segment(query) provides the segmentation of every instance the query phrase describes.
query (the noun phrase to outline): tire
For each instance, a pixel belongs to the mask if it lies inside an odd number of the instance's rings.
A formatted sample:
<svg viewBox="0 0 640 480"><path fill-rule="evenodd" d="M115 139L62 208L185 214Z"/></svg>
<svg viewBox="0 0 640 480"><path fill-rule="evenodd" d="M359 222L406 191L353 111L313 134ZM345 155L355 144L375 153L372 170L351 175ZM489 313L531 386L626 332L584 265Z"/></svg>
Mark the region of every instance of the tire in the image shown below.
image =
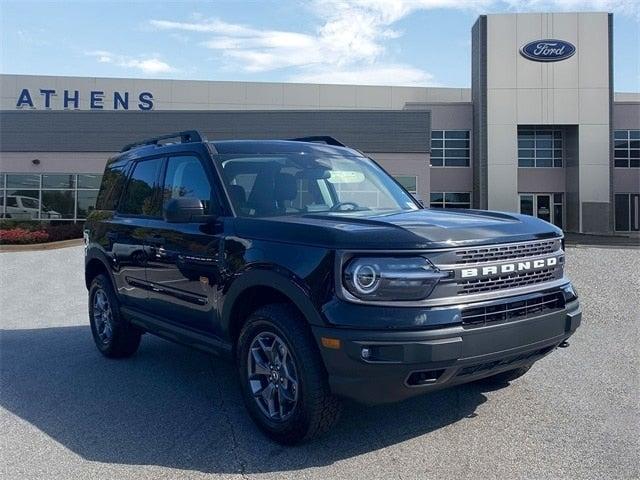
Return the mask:
<svg viewBox="0 0 640 480"><path fill-rule="evenodd" d="M530 369L531 365L522 367L515 369L502 372L492 376L483 378L475 381L480 384L493 385L501 385L506 384L521 377L527 373Z"/></svg>
<svg viewBox="0 0 640 480"><path fill-rule="evenodd" d="M110 280L105 274L99 274L92 280L89 291L89 316L92 334L96 345L99 351L108 358L124 358L132 356L138 349L141 337L141 332L124 319L120 312L120 305Z"/></svg>
<svg viewBox="0 0 640 480"><path fill-rule="evenodd" d="M285 304L275 304L262 307L251 314L242 329L237 343L236 358L241 380L242 396L250 415L261 430L269 437L279 443L289 445L305 442L324 433L332 427L339 417L341 404L331 392L328 383L325 368L314 340L305 320L295 308ZM273 370L266 370L269 365L275 366ZM273 402L273 410L267 398ZM250 368L254 373L250 377Z"/></svg>

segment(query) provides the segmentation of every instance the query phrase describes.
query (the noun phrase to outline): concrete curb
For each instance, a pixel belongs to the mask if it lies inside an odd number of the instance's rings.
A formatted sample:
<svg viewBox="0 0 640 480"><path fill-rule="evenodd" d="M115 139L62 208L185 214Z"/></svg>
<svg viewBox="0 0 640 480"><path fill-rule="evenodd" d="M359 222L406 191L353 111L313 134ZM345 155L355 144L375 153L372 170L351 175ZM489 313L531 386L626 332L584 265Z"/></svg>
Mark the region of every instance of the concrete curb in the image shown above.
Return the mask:
<svg viewBox="0 0 640 480"><path fill-rule="evenodd" d="M57 249L82 245L84 240L81 238L79 239L73 239L39 244L17 245L0 245L0 253L11 252L36 251Z"/></svg>

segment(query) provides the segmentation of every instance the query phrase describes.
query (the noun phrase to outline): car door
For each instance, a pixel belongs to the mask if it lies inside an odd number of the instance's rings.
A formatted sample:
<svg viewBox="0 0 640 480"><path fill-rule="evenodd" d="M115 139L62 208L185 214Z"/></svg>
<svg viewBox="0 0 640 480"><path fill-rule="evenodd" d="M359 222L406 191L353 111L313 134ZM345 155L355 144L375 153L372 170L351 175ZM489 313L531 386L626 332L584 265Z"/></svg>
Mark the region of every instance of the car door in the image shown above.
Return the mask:
<svg viewBox="0 0 640 480"><path fill-rule="evenodd" d="M146 304L150 287L147 281L145 271L149 253L149 248L145 241L149 234L150 224L161 216L160 197L158 183L163 161L163 157L157 157L137 161L132 165L128 179L121 197L115 214L109 223L109 230L106 235L111 253L115 263L114 276L117 290L121 295L124 304L142 310L146 309Z"/></svg>
<svg viewBox="0 0 640 480"><path fill-rule="evenodd" d="M198 155L189 153L169 156L164 167L162 195L163 206L172 199L182 197L193 197L201 200L208 217L185 223L170 223L163 220L154 222L147 238L151 251L146 273L150 286L149 306L156 315L179 326L208 333L218 333L217 290L220 283L222 228L220 224L213 221L213 214L220 211L216 195L212 188L213 170L206 165Z"/></svg>

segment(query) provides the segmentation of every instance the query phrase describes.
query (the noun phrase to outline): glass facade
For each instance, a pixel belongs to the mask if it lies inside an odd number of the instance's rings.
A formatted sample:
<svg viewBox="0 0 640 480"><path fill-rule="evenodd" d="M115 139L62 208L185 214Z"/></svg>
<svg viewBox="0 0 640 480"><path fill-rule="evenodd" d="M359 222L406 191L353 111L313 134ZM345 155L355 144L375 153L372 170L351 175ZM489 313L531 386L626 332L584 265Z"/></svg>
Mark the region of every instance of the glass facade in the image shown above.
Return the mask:
<svg viewBox="0 0 640 480"><path fill-rule="evenodd" d="M0 218L20 220L46 220L83 221L94 207L102 176L98 174L32 174L0 173Z"/></svg>
<svg viewBox="0 0 640 480"><path fill-rule="evenodd" d="M560 228L564 228L564 193L522 193L519 194L520 204L520 213L536 217L553 224Z"/></svg>
<svg viewBox="0 0 640 480"><path fill-rule="evenodd" d="M636 193L623 193L619 194L615 194L614 214L615 216L615 231L627 232L640 231L640 194Z"/></svg>
<svg viewBox="0 0 640 480"><path fill-rule="evenodd" d="M407 191L413 195L415 195L418 193L417 188L417 176L394 175L394 177Z"/></svg>
<svg viewBox="0 0 640 480"><path fill-rule="evenodd" d="M518 127L518 167L536 167L540 168L559 167L563 167L563 138L561 130L548 128L537 128L535 129Z"/></svg>
<svg viewBox="0 0 640 480"><path fill-rule="evenodd" d="M430 208L465 208L467 209L471 207L471 196L470 192L431 192L430 197Z"/></svg>
<svg viewBox="0 0 640 480"><path fill-rule="evenodd" d="M431 166L438 167L468 167L470 164L470 132L467 130L433 130L431 142Z"/></svg>
<svg viewBox="0 0 640 480"><path fill-rule="evenodd" d="M614 166L620 168L640 168L640 130L616 130L614 133Z"/></svg>

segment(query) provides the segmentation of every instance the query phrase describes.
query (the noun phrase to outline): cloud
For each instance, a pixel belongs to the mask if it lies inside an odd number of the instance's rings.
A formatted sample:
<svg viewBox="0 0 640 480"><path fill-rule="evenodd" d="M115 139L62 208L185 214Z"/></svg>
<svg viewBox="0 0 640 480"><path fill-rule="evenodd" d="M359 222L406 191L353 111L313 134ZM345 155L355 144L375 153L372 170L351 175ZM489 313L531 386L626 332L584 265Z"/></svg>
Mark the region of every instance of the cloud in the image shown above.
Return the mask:
<svg viewBox="0 0 640 480"><path fill-rule="evenodd" d="M299 72L290 76L289 80L295 82L310 83L373 85L416 86L439 86L432 75L420 69L401 64L383 64L353 69L303 69Z"/></svg>
<svg viewBox="0 0 640 480"><path fill-rule="evenodd" d="M415 67L386 60L384 41L400 36L399 32L389 28L397 16L373 15L359 7L343 6L341 2L334 2L330 5L323 0L315 2L313 12L323 20L314 33L306 33L269 29L259 29L246 25L229 23L217 18L188 21L151 20L149 25L161 31L201 33L204 37L199 44L221 55L227 62L227 67L233 67L249 73L265 72L281 69L294 69L288 79L294 81L313 81L330 83L399 84L422 85L433 84L433 76Z"/></svg>
<svg viewBox="0 0 640 480"><path fill-rule="evenodd" d="M121 67L135 69L147 74L158 74L175 72L177 70L165 62L159 59L156 54L147 58L141 57L134 57L123 55L118 55L107 51L99 50L97 51L86 52L86 55L91 56L96 58L98 62L103 63L112 64Z"/></svg>
<svg viewBox="0 0 640 480"><path fill-rule="evenodd" d="M226 61L224 68L254 73L286 69L291 81L319 81L331 83L361 83L431 85L437 83L433 75L414 66L397 62L388 51L389 42L402 36L402 32L394 28L395 24L417 10L452 9L482 13L502 10L513 11L602 10L636 16L640 10L640 1L632 0L311 0L310 11L318 21L317 26L311 33L257 28L243 24L230 23L218 18L206 18L201 15L192 16L190 21L154 19L149 22L153 28L174 34L188 32L202 36L198 44L217 53Z"/></svg>

